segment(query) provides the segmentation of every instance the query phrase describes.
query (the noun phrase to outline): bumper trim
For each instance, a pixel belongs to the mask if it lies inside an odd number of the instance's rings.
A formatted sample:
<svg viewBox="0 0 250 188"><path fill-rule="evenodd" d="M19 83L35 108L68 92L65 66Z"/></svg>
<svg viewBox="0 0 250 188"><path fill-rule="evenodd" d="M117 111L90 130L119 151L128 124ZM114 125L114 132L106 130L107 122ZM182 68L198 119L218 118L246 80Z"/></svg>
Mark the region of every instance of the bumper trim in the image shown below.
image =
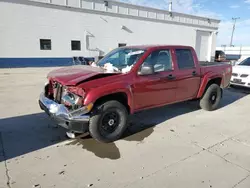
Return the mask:
<svg viewBox="0 0 250 188"><path fill-rule="evenodd" d="M87 113L89 112L87 107L84 106L84 107L79 110L77 110L77 113L74 112L76 111L70 112L69 112L67 108L62 104L59 104L54 101L49 99L50 98L45 97L44 92L40 94L39 102L40 108L46 112L57 124L69 130L80 133L86 132L88 130L88 126L90 117ZM73 114L77 114L77 115L71 115Z"/></svg>
<svg viewBox="0 0 250 188"><path fill-rule="evenodd" d="M248 84L240 84L232 82L230 82L230 85L237 86L241 87L250 88L250 85Z"/></svg>

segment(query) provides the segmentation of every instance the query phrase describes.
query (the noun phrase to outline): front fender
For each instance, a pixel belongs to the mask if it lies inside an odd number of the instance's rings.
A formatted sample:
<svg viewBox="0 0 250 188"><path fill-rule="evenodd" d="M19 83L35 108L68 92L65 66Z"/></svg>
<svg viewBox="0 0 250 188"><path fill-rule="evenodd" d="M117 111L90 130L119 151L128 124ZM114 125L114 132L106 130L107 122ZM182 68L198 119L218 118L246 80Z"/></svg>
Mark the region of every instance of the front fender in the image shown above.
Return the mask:
<svg viewBox="0 0 250 188"><path fill-rule="evenodd" d="M85 105L86 105L90 103L94 103L99 99L103 97L117 93L125 93L127 97L128 101L128 105L130 109L131 114L132 113L134 112L133 97L132 91L130 86L129 85L118 83L120 84L111 84L104 86L96 88L91 89L88 93L87 92L85 97L84 104Z"/></svg>

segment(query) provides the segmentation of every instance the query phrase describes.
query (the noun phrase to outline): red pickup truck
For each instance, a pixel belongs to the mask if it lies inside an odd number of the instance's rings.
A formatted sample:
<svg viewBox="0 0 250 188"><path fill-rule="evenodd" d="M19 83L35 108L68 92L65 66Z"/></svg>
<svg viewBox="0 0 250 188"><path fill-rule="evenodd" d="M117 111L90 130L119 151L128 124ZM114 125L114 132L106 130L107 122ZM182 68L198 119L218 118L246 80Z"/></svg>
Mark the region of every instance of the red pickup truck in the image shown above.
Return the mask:
<svg viewBox="0 0 250 188"><path fill-rule="evenodd" d="M62 68L53 71L48 74L48 82L45 86L44 91L40 96L39 101L39 106L61 126L67 129L72 133L80 133L89 132L94 139L103 142L111 142L119 139L127 128L127 121L128 115L143 110L194 99L199 99L201 108L210 111L215 110L218 106L222 96L222 89L229 85L232 72L232 66L225 63L199 62L196 53L192 47L186 46L154 46L130 46L118 48L109 53L93 66L83 65Z"/></svg>

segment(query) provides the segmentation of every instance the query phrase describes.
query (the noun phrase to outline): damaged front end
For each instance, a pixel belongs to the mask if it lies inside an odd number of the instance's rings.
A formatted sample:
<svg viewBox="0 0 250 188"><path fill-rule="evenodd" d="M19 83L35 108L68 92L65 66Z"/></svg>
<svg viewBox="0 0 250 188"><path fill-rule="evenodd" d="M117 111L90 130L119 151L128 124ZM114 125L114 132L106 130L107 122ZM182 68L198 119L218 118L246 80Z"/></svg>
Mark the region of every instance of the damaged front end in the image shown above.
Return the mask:
<svg viewBox="0 0 250 188"><path fill-rule="evenodd" d="M93 104L91 103L87 105L83 105L84 101L84 94L85 96L84 90L80 89L79 88L76 92L76 88L72 88L64 86L57 82L51 81L45 85L44 92L40 93L39 104L41 109L45 111L57 124L71 131L78 133L82 133L88 131L88 123L90 118L89 113L92 110Z"/></svg>

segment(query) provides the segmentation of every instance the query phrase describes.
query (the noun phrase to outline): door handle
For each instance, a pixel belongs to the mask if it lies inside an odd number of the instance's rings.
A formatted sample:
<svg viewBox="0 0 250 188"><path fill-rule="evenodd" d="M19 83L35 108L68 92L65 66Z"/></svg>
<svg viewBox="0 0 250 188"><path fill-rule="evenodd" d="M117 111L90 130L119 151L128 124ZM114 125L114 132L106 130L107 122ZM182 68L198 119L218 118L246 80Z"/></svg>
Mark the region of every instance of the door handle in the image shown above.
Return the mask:
<svg viewBox="0 0 250 188"><path fill-rule="evenodd" d="M174 80L175 78L176 77L171 74L167 76L167 79L170 80Z"/></svg>
<svg viewBox="0 0 250 188"><path fill-rule="evenodd" d="M192 73L193 76L196 76L197 74L196 70L195 72L194 70Z"/></svg>

